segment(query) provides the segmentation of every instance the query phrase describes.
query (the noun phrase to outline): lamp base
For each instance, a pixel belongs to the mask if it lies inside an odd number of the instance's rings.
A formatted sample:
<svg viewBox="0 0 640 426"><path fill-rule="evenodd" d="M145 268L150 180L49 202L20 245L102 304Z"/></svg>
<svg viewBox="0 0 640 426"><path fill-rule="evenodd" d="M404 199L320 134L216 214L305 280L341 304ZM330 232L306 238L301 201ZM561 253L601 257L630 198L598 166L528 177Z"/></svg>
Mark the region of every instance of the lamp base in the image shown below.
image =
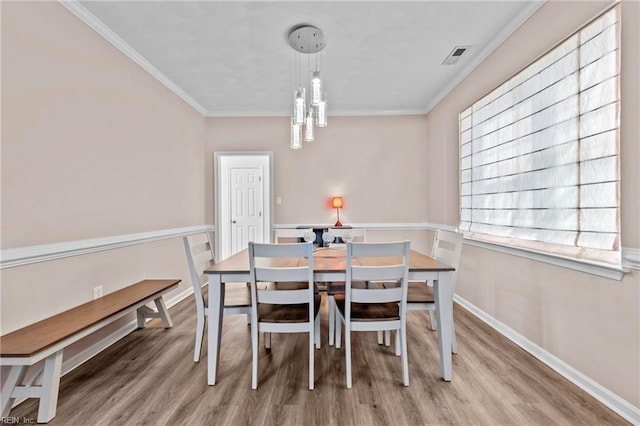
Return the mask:
<svg viewBox="0 0 640 426"><path fill-rule="evenodd" d="M341 227L343 226L339 220L335 223L334 227Z"/></svg>

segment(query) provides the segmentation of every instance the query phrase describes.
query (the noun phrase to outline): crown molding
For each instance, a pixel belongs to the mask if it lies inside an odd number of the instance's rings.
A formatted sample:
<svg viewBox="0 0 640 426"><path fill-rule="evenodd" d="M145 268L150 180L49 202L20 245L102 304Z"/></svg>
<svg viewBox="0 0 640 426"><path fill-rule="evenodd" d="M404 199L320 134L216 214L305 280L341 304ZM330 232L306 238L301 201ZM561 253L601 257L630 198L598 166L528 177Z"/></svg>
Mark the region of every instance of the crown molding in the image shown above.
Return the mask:
<svg viewBox="0 0 640 426"><path fill-rule="evenodd" d="M133 61L198 112L204 116L206 115L206 109L148 61L145 57L120 37L76 0L58 0L58 2L92 29Z"/></svg>
<svg viewBox="0 0 640 426"><path fill-rule="evenodd" d="M441 92L439 92L422 112L424 114L429 112L441 101L473 71L496 49L534 14L547 0L534 0L529 3L526 8L521 11L473 60L464 67L454 80L449 83Z"/></svg>

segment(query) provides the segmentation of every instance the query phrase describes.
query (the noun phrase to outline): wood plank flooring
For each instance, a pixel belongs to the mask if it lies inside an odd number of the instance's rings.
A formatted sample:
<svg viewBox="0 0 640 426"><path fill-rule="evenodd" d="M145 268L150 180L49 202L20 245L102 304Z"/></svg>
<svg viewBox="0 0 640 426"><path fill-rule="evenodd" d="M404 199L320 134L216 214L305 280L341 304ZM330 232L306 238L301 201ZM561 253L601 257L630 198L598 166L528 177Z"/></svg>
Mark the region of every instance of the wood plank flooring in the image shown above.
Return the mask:
<svg viewBox="0 0 640 426"><path fill-rule="evenodd" d="M193 364L195 306L192 297L170 309L174 324L172 329L164 330L159 320L152 320L146 329L134 332L62 378L57 413L50 425L416 425L617 425L629 423L460 307L454 307L459 353L453 356L453 381L448 383L440 379L436 332L429 331L427 312L409 312L408 337L410 387L402 387L401 358L394 356L392 347L377 346L375 333L355 333L353 339L353 389L345 389L344 349L337 350L327 344L327 304L323 294L322 315L322 348L315 353L315 390L308 391L308 366L307 337L301 334L273 335L271 352L261 348L259 363L259 387L254 392L251 388L251 342L245 315L226 316L223 330L221 358L217 386L206 386L206 336L201 361ZM12 410L10 415L35 419L37 415L37 400L28 400Z"/></svg>

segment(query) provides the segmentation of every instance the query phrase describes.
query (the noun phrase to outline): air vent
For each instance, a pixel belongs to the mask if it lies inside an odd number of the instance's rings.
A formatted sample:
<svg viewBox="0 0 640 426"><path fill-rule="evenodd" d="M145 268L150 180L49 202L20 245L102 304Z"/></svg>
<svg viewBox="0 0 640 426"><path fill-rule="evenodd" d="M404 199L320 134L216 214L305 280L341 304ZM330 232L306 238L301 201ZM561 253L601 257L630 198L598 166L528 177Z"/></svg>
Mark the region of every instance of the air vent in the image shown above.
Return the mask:
<svg viewBox="0 0 640 426"><path fill-rule="evenodd" d="M460 58L471 46L456 46L443 62L443 65L452 65L456 63Z"/></svg>

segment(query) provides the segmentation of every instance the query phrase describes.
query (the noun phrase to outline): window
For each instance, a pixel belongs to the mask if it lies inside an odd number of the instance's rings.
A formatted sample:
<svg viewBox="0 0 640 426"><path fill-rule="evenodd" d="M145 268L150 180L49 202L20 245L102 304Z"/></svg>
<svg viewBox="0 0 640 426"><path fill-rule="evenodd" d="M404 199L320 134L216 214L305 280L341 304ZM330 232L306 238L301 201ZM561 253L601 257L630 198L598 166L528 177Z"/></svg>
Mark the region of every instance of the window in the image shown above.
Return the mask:
<svg viewBox="0 0 640 426"><path fill-rule="evenodd" d="M461 227L467 237L516 246L559 255L620 265L619 128L619 72L620 66L619 5L594 20L460 114L460 189Z"/></svg>

